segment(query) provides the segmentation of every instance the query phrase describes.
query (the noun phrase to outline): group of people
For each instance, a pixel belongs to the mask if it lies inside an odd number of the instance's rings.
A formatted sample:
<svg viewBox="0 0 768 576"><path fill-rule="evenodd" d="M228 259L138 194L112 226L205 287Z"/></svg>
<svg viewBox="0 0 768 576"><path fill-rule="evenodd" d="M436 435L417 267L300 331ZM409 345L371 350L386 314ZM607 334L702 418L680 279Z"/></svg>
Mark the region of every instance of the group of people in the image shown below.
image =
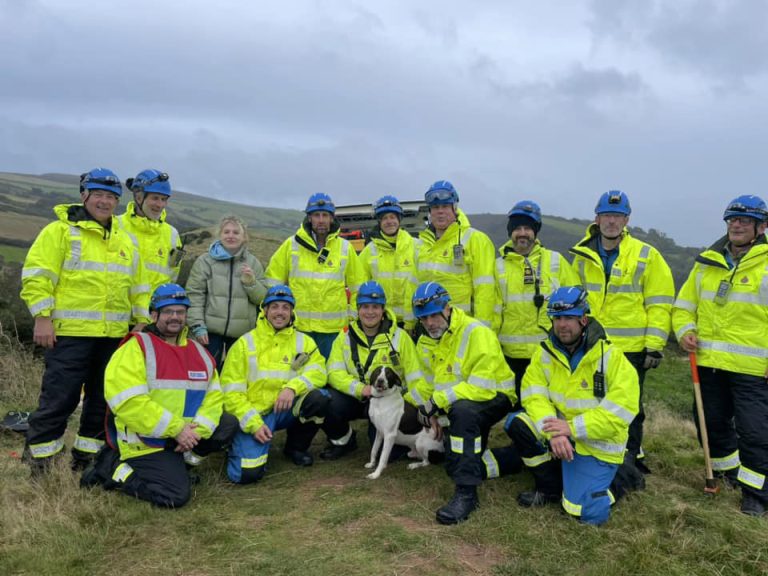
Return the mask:
<svg viewBox="0 0 768 576"><path fill-rule="evenodd" d="M395 196L383 196L372 205L378 223L359 256L340 233L332 198L320 192L309 197L300 229L280 246L265 269L248 250L246 225L234 216L221 221L218 240L194 264L186 289L175 283L183 251L178 234L164 219L171 190L167 174L147 169L125 183L135 196L121 217L113 216L123 188L115 173L99 167L80 178L81 203L56 207L57 220L43 229L30 250L23 270L22 295L35 319L34 341L46 348L46 365L38 409L31 415L24 456L39 476L62 451L66 421L84 397L80 427L72 449L73 467L84 470L81 483L119 490L163 507L181 507L190 497L193 476L188 472L214 450L227 450L227 475L233 483L255 483L265 475L273 434L286 428L284 455L298 466L312 466L311 442L321 429L328 441L319 458L335 461L355 451L359 442L351 421L367 418L368 400L376 393L368 380L375 369L386 365L399 374L407 406L400 427L413 431L428 427L445 445L445 468L456 489L451 499L435 512L438 523L453 524L466 520L478 505L478 487L484 480L529 468L535 487L517 497L526 508L559 502L567 513L591 525L605 522L617 497L643 486L643 382L647 370L658 367L672 327L683 349L697 354L710 448L717 475L742 489L742 512L764 516L768 502L768 351L766 347L768 252L765 235L768 211L758 196L739 196L725 210L726 235L699 256L676 300L670 268L655 248L631 236L627 227L631 211L628 195L616 190L600 196L586 236L571 249L573 263L540 243L541 210L534 201L517 202L507 216L508 241L495 252L491 239L471 226L452 183L438 180L425 193L430 223L415 239L400 226L404 210ZM494 447L487 445L491 428L501 420L512 444Z"/></svg>

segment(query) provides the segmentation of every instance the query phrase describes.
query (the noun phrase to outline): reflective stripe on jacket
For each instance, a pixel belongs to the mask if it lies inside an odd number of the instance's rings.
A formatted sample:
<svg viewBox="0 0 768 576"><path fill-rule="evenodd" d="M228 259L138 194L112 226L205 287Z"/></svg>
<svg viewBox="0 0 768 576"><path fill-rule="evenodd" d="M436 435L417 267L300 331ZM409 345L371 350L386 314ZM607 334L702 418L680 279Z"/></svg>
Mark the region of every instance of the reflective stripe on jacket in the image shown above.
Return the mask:
<svg viewBox="0 0 768 576"><path fill-rule="evenodd" d="M674 301L674 284L670 268L660 253L650 245L631 237L626 228L618 248L619 253L610 272L609 280L606 285L604 267L598 251L599 228L593 223L588 229L586 237L569 251L575 255L573 266L580 278L582 286L587 290L591 313L601 324L612 341L625 352L639 352L645 349L662 350L667 342L671 325L671 308Z"/></svg>
<svg viewBox="0 0 768 576"><path fill-rule="evenodd" d="M178 435L187 422L197 423L195 430L203 438L210 438L219 423L223 408L223 398L213 358L200 344L186 337L186 328L180 337L178 345L170 344L156 335L145 332L131 334L111 358L105 373L105 398L114 414L120 452L123 459L144 455L162 450L165 441Z"/></svg>
<svg viewBox="0 0 768 576"><path fill-rule="evenodd" d="M496 261L496 276L502 303L502 318L499 338L504 354L511 358L530 358L538 347L540 342L546 338L546 332L551 326L551 322L546 312L546 302L542 302L541 307L537 308L534 303L537 279L539 283L538 293L543 297L548 297L557 287L578 285L578 279L566 259L557 252L545 249L537 239L533 248L527 258L512 250L512 241L507 242L499 250L501 255ZM526 267L530 273L526 279Z"/></svg>
<svg viewBox="0 0 768 576"><path fill-rule="evenodd" d="M263 424L262 416L271 412L279 394L285 387L293 390L298 397L316 388L322 388L326 382L325 362L312 338L295 329L292 325L276 332L263 313L259 317L256 327L237 340L228 353L222 374L222 385L224 393L226 410L237 418L243 431L250 434L255 433ZM306 354L302 365L296 359L298 354Z"/></svg>
<svg viewBox="0 0 768 576"><path fill-rule="evenodd" d="M768 341L766 329L768 325L768 243L763 235L741 258L736 267L732 268L727 264L723 252L727 244L727 237L722 238L711 247L699 255L689 276L679 292L673 311L673 325L678 341L688 332L694 331L698 339L697 359L700 365L755 376L764 376L768 367ZM715 301L718 290L723 282L727 283L728 289L726 298L721 305Z"/></svg>
<svg viewBox="0 0 768 576"><path fill-rule="evenodd" d="M437 406L447 411L454 402L462 399L478 401L492 400L499 391L509 397L511 404L516 404L514 377L505 360L495 332L457 308L452 308L449 328L437 342L426 335L421 336L417 343L417 350L420 355L427 385L418 386L409 393L416 404L423 404L431 398Z"/></svg>
<svg viewBox="0 0 768 576"><path fill-rule="evenodd" d="M384 289L387 299L387 305L395 314L398 322L404 322L406 329L412 329L415 325L415 319L413 315L411 299L417 285L416 270L416 250L417 242L406 230L400 229L395 239L395 245L380 235L372 237L371 241L360 254L360 260L363 270L365 280L374 280L380 283Z"/></svg>
<svg viewBox="0 0 768 576"><path fill-rule="evenodd" d="M129 235L119 227L117 219L113 217L110 231L90 218L82 205L57 205L54 210L58 218L41 231L27 254L23 268L21 296L33 316L52 316L56 336L123 337L128 331L129 323L149 322L149 286L146 282L140 256Z"/></svg>
<svg viewBox="0 0 768 576"><path fill-rule="evenodd" d="M294 235L286 240L272 257L266 271L267 282L272 285L279 284L288 284L296 300L295 312L297 329L306 332L335 333L347 326L350 316L355 316L348 304L347 290L353 303L363 276L357 254L348 241L339 236L338 225L334 225L323 250L318 250L317 245L309 229L309 223L305 222Z"/></svg>
<svg viewBox="0 0 768 576"><path fill-rule="evenodd" d="M420 233L421 243L417 250L417 278L419 283L431 281L440 283L449 293L452 306L463 310L497 332L500 321L498 313L499 305L495 282L495 260L494 247L487 235L471 227L468 219L461 210L457 210L457 221L450 225L438 240L433 229L428 228ZM454 262L454 247L460 244L463 248L463 263Z"/></svg>
<svg viewBox="0 0 768 576"><path fill-rule="evenodd" d="M175 282L178 277L181 261L174 263L176 251L182 248L181 238L176 228L165 221L166 216L165 209L157 221L135 214L135 204L132 200L127 206L125 213L118 217L119 224L136 240L145 270L145 276L152 292L159 285L170 282Z"/></svg>
<svg viewBox="0 0 768 576"><path fill-rule="evenodd" d="M549 440L551 435L542 431L545 420L549 418L561 418L568 421L576 447L576 452L583 455L589 455L609 463L622 464L630 425L638 411L639 389L637 372L618 347L606 341L603 329L596 320L591 319L587 327L586 342L587 350L573 372L568 359L563 352L554 346L550 340L545 340L535 352L523 378L521 389L521 402L525 411L532 419L540 436ZM604 374L605 395L601 400L594 395L594 373L599 370Z"/></svg>
<svg viewBox="0 0 768 576"><path fill-rule="evenodd" d="M389 329L376 335L371 346L358 321L351 323L348 330L342 331L334 341L328 363L328 381L330 386L343 393L361 399L364 386L369 383L371 373L377 368L383 365L391 367L399 376L406 391L425 386L424 378L414 344L410 337L394 323L394 313L386 309ZM364 369L366 362L368 366L362 382L353 359L351 348L351 341L354 337L357 344L359 362ZM393 364L391 354L395 350L397 354L398 367ZM371 352L375 355L369 364L367 361Z"/></svg>

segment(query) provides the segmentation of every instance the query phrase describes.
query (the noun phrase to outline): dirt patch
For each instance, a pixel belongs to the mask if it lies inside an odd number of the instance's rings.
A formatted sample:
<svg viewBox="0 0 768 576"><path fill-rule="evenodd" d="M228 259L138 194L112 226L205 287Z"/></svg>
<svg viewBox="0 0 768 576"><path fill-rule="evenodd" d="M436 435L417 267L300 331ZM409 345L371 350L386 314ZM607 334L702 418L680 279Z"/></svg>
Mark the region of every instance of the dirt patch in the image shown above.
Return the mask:
<svg viewBox="0 0 768 576"><path fill-rule="evenodd" d="M456 555L458 564L467 570L465 574L485 575L490 574L493 568L505 561L505 556L500 548L492 546L482 546L464 543L456 543L457 552Z"/></svg>

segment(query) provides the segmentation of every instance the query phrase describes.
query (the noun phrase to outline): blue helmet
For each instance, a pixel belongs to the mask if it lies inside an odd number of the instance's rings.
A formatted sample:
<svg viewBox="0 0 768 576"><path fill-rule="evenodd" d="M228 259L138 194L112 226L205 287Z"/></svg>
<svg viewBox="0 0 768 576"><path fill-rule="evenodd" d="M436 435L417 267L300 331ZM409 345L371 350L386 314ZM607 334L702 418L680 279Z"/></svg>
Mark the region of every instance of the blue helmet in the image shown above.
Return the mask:
<svg viewBox="0 0 768 576"><path fill-rule="evenodd" d="M768 210L765 203L760 197L752 195L743 195L736 198L729 203L724 212L723 219L726 221L734 217L749 217L761 222L765 221L768 217Z"/></svg>
<svg viewBox="0 0 768 576"><path fill-rule="evenodd" d="M425 194L425 201L428 206L447 205L452 205L459 202L459 197L457 192L453 185L448 180L442 180L433 183Z"/></svg>
<svg viewBox="0 0 768 576"><path fill-rule="evenodd" d="M363 304L377 304L382 306L386 306L386 296L383 288L377 281L367 281L361 285L357 294L356 302L358 308Z"/></svg>
<svg viewBox="0 0 768 576"><path fill-rule="evenodd" d="M403 209L398 199L395 196L387 195L380 198L373 204L374 216L379 217L387 213L394 213L399 216L403 216Z"/></svg>
<svg viewBox="0 0 768 576"><path fill-rule="evenodd" d="M323 193L315 193L310 196L305 209L305 213L308 214L319 211L325 211L335 215L335 206L330 196Z"/></svg>
<svg viewBox="0 0 768 576"><path fill-rule="evenodd" d="M627 196L624 192L617 190L611 190L601 195L595 208L595 214L612 213L618 213L627 216L631 215L631 209L629 200Z"/></svg>
<svg viewBox="0 0 768 576"><path fill-rule="evenodd" d="M126 180L126 186L134 192L155 193L171 197L172 192L168 174L155 169L146 169L138 174L135 178L130 178Z"/></svg>
<svg viewBox="0 0 768 576"><path fill-rule="evenodd" d="M569 316L584 316L590 312L586 291L579 287L561 287L555 290L549 298L547 309L547 313L549 317Z"/></svg>
<svg viewBox="0 0 768 576"><path fill-rule="evenodd" d="M164 307L171 305L182 305L188 308L192 305L184 288L178 284L172 283L165 283L156 288L151 297L150 308L157 311Z"/></svg>
<svg viewBox="0 0 768 576"><path fill-rule="evenodd" d="M516 203L508 214L508 223L507 228L508 236L518 226L526 223L526 219L530 221L531 226L537 234L541 230L542 221L541 210L538 204L532 201L526 200Z"/></svg>
<svg viewBox="0 0 768 576"><path fill-rule="evenodd" d="M416 318L421 318L442 312L445 307L450 301L450 296L443 286L435 282L425 282L418 286L412 298L413 311Z"/></svg>
<svg viewBox="0 0 768 576"><path fill-rule="evenodd" d="M122 194L122 185L117 175L111 170L104 168L95 168L80 176L80 192L84 192L88 190L99 189L105 190L113 193L119 198Z"/></svg>
<svg viewBox="0 0 768 576"><path fill-rule="evenodd" d="M295 298L290 288L287 285L279 284L269 288L262 303L262 307L265 307L272 302L281 301L289 303L293 307L295 307Z"/></svg>

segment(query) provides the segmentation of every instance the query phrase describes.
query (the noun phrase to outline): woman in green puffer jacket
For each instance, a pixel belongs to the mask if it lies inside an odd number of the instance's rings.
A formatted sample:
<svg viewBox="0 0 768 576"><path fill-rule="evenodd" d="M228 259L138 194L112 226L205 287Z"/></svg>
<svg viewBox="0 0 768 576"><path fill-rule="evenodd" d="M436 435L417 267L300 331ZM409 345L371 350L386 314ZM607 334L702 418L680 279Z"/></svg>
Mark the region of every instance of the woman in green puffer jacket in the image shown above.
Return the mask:
<svg viewBox="0 0 768 576"><path fill-rule="evenodd" d="M191 304L186 318L195 339L206 347L216 360L220 373L228 349L237 339L255 326L260 304L267 290L263 267L260 261L248 251L248 237L246 224L237 216L224 216L219 225L219 239L210 246L208 253L201 255L193 265L186 287Z"/></svg>

